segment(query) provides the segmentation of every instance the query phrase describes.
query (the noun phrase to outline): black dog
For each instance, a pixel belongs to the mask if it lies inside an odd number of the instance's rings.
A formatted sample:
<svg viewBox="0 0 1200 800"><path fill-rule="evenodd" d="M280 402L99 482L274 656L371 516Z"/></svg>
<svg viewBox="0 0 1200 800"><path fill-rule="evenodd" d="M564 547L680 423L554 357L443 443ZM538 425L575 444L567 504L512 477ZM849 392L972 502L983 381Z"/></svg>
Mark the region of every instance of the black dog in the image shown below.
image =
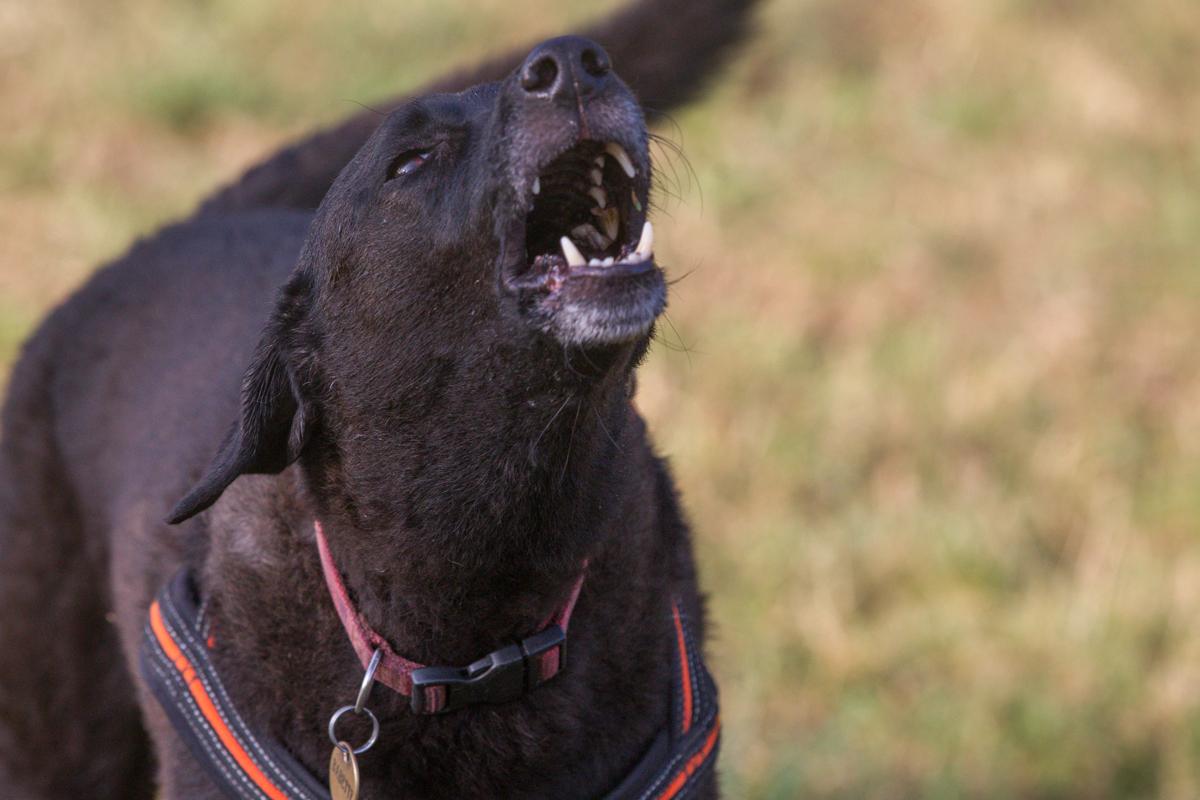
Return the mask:
<svg viewBox="0 0 1200 800"><path fill-rule="evenodd" d="M332 713L363 695L365 706L340 718L335 736L357 747L371 735L368 709L380 723L376 742L359 759L363 798L575 797L715 795L716 711L695 651L704 629L689 540L668 476L630 403L633 370L647 348L666 295L646 217L651 171L642 109L612 68L614 59L648 107L666 108L691 95L743 29L747 3L734 0L646 0L593 31L594 39L564 37L439 84L460 94L430 94L403 103L384 119L361 117L286 150L204 204L197 216L138 244L53 313L26 347L12 379L0 449L0 795L5 798L316 797L333 760L351 761L325 734ZM488 669L404 672L395 653L424 664L468 665L491 651ZM374 647L386 653L376 679L399 690L364 683L364 663ZM338 608L325 581L348 586ZM577 596L567 649L560 641Z"/></svg>

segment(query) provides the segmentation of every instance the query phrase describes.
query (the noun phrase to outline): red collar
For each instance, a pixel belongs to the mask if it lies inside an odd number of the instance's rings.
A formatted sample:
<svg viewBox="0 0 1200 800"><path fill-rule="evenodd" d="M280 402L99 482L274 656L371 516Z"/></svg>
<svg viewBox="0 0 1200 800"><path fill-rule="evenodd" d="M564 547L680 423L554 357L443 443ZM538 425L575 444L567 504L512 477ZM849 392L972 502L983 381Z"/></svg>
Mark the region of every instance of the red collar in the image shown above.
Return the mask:
<svg viewBox="0 0 1200 800"><path fill-rule="evenodd" d="M314 522L319 554L325 581L341 622L360 661L366 671L377 651L380 655L373 678L408 698L415 714L441 713L477 703L509 702L555 676L563 668L566 631L586 575L586 561L565 602L547 619L538 633L493 652L465 667L425 666L398 655L381 635L371 627L355 606L333 560L321 523Z"/></svg>

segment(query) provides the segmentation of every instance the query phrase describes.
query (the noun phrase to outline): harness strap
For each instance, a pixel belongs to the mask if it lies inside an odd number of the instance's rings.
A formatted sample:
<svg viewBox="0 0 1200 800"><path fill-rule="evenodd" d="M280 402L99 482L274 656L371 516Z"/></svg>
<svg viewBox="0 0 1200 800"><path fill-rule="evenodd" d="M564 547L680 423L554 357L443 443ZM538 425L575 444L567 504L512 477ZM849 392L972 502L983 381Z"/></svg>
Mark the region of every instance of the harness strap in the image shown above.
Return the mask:
<svg viewBox="0 0 1200 800"><path fill-rule="evenodd" d="M634 768L616 789L605 795L604 800L690 800L714 766L720 738L720 724L716 686L704 664L694 638L689 617L674 603L672 607L672 619L676 642L672 670L671 710L668 727L660 732Z"/></svg>
<svg viewBox="0 0 1200 800"><path fill-rule="evenodd" d="M293 756L269 736L260 736L249 727L229 698L208 653L196 590L189 570L179 571L151 605L139 655L141 674L189 750L228 797L261 800L331 800L328 792Z"/></svg>
<svg viewBox="0 0 1200 800"><path fill-rule="evenodd" d="M329 791L272 736L251 729L229 698L210 657L206 627L191 571L185 568L176 574L151 605L139 657L141 675L192 754L226 796L235 800L330 800ZM692 800L716 761L720 730L716 688L702 660L688 615L675 604L671 610L674 640L669 720L632 770L603 800Z"/></svg>

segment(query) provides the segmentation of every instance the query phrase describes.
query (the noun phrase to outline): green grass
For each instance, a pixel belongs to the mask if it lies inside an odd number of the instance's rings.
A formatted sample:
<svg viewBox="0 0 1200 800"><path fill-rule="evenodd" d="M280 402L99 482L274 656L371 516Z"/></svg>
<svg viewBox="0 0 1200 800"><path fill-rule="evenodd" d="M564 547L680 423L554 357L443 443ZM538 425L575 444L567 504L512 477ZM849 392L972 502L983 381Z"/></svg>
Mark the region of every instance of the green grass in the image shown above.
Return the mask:
<svg viewBox="0 0 1200 800"><path fill-rule="evenodd" d="M638 401L682 483L716 624L711 650L725 705L723 780L732 798L1198 798L1200 793L1200 179L1199 6L1190 0L1135 3L1023 0L768 0L759 35L705 102L680 113L664 133L681 142L698 180L664 184L657 227L662 259L678 277L662 342L644 370ZM198 198L283 140L468 59L589 18L596 3L394 2L351 4L123 0L103 6L19 3L0 12L0 97L8 113L0 137L0 362L11 363L17 344L46 309L137 235L187 211Z"/></svg>

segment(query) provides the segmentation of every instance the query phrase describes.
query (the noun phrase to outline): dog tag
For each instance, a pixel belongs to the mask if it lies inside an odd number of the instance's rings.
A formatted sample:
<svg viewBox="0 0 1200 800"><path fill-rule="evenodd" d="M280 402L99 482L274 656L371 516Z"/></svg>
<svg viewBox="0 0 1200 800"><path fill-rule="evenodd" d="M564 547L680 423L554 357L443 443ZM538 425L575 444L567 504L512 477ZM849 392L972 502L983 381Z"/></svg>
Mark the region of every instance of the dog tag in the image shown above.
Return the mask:
<svg viewBox="0 0 1200 800"><path fill-rule="evenodd" d="M332 751L329 766L329 787L332 800L357 800L359 789L359 772L356 758L349 745L344 742L339 742Z"/></svg>

